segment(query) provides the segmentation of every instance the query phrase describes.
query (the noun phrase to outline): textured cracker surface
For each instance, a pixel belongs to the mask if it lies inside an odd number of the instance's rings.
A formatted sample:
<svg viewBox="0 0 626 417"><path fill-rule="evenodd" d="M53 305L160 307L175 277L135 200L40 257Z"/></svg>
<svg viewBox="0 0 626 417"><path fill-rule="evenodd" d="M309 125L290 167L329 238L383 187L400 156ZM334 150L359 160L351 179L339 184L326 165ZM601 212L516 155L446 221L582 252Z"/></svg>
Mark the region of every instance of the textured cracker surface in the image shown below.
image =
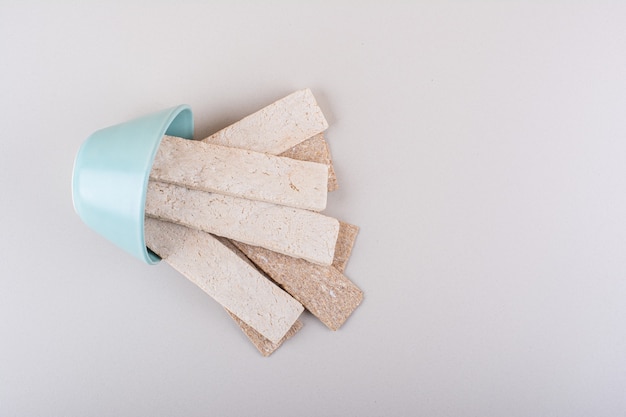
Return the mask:
<svg viewBox="0 0 626 417"><path fill-rule="evenodd" d="M301 321L297 320L285 336L277 343L273 343L251 327L246 324L231 312L225 309L230 316L241 329L244 334L263 356L268 356L281 346L284 341L290 338L301 329L303 325ZM228 239L219 236L215 236L220 242L234 253L241 259L252 267L258 270L257 266L248 258Z"/></svg>
<svg viewBox="0 0 626 417"><path fill-rule="evenodd" d="M323 164L298 160L241 149L232 148L169 136L165 136L158 149L150 175L151 179L201 190L294 207L319 211L326 207L327 197L328 166Z"/></svg>
<svg viewBox="0 0 626 417"><path fill-rule="evenodd" d="M148 185L145 210L147 216L169 221L253 245L260 246L295 257L328 266L333 262L340 226L338 220L316 212L189 189L174 185L150 181Z"/></svg>
<svg viewBox="0 0 626 417"><path fill-rule="evenodd" d="M303 89L295 92L283 98L206 138L204 142L267 153L276 155L317 134L327 129L328 125L310 89Z"/></svg>
<svg viewBox="0 0 626 417"><path fill-rule="evenodd" d="M293 159L321 163L327 165L329 169L328 174L328 191L334 191L339 188L333 165L330 150L323 133L320 133L310 138L279 154L279 156L288 157Z"/></svg>
<svg viewBox="0 0 626 417"><path fill-rule="evenodd" d="M234 241L232 243L236 246L253 262L291 295L303 304L303 306L313 314L332 330L337 330L347 319L361 302L363 297L362 291L346 277L334 267L317 265L300 259L296 259L261 248Z"/></svg>
<svg viewBox="0 0 626 417"><path fill-rule="evenodd" d="M295 335L303 326L302 321L297 320L282 339L276 343L272 342L251 327L245 323L235 315L227 310L226 311L230 316L239 326L246 336L263 356L269 356L283 344L287 340Z"/></svg>
<svg viewBox="0 0 626 417"><path fill-rule="evenodd" d="M145 233L147 245L165 261L216 300L220 304L272 342L277 343L286 335L303 310L302 305L281 289L275 285L208 233L167 222L145 218Z"/></svg>
<svg viewBox="0 0 626 417"><path fill-rule="evenodd" d="M341 272L344 271L354 246L359 229L360 227L340 221L340 228L338 238L336 244L334 258L331 265Z"/></svg>

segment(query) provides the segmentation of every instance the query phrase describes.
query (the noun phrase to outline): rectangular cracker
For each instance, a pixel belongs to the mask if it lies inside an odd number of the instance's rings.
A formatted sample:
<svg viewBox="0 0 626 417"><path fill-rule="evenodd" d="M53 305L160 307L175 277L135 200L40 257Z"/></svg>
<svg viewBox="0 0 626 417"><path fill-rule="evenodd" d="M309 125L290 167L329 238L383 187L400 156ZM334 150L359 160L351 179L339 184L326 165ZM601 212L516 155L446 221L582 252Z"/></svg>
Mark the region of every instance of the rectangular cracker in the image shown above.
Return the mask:
<svg viewBox="0 0 626 417"><path fill-rule="evenodd" d="M303 326L301 321L297 320L281 340L275 343L266 338L260 333L240 319L226 308L223 308L231 318L240 328L244 334L262 355L266 357L270 355L282 345L287 340L295 335ZM236 254L241 259L253 268L258 270L256 266L235 246L227 239L219 237L216 237L218 241Z"/></svg>
<svg viewBox="0 0 626 417"><path fill-rule="evenodd" d="M275 285L208 233L167 222L145 218L145 234L147 246L175 269L189 279L224 307L273 343L278 343L288 332L303 311L302 305L281 289Z"/></svg>
<svg viewBox="0 0 626 417"><path fill-rule="evenodd" d="M330 192L338 189L338 184L332 161L330 151L326 140L323 133L320 133L312 137L279 154L279 156L288 157L293 159L321 163L326 165L329 167L328 178L328 191Z"/></svg>
<svg viewBox="0 0 626 417"><path fill-rule="evenodd" d="M362 301L363 293L358 287L334 267L316 265L301 259L296 259L261 248L234 241L232 243L240 250L256 265L267 274L329 328L336 331L347 319Z"/></svg>
<svg viewBox="0 0 626 417"><path fill-rule="evenodd" d="M172 222L275 251L323 265L330 265L333 261L340 226L338 220L315 212L190 189L169 184L150 181L147 190L145 212L148 216Z"/></svg>
<svg viewBox="0 0 626 417"><path fill-rule="evenodd" d="M206 138L202 141L215 144L267 153L276 155L321 132L328 128L328 124L309 88L295 92L283 98Z"/></svg>
<svg viewBox="0 0 626 417"><path fill-rule="evenodd" d="M304 209L319 211L326 207L327 199L328 165L297 160L241 149L232 148L169 136L165 136L158 149L150 175L150 179L205 191Z"/></svg>

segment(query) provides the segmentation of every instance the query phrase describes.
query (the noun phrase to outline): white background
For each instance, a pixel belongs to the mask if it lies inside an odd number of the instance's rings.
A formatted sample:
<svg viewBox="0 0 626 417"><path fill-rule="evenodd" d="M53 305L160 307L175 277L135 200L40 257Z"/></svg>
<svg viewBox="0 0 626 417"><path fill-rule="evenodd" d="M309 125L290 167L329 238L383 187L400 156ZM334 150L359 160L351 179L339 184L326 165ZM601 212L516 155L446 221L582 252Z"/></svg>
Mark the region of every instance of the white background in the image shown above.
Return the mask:
<svg viewBox="0 0 626 417"><path fill-rule="evenodd" d="M0 417L15 416L625 416L626 407L626 2L459 2L203 2L0 2L0 7L0 193ZM327 213L362 227L346 274L365 291L365 300L341 330L333 333L307 313L303 330L269 358L262 358L217 304L165 264L150 267L125 254L86 227L72 209L70 186L73 158L82 141L94 130L184 102L194 107L197 137L203 137L291 92L310 86L332 126L327 131L341 188L331 196Z"/></svg>

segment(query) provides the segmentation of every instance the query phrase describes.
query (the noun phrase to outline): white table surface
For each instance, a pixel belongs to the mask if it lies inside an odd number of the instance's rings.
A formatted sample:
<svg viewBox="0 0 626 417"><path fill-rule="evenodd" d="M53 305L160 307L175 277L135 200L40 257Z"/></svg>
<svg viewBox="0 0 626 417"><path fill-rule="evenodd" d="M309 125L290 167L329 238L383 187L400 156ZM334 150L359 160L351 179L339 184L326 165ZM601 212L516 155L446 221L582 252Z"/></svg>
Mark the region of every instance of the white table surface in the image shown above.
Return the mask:
<svg viewBox="0 0 626 417"><path fill-rule="evenodd" d="M626 2L362 2L207 2L37 2L1 1L0 6L0 108L3 133L0 145L0 416L624 416L626 406ZM215 302L165 264L152 267L136 261L87 228L73 211L69 184L74 156L82 141L96 129L183 102L193 106L197 137L205 136L291 92L310 86L331 124L327 132L341 188L330 197L327 213L362 227L346 274L365 291L365 301L340 331L332 333L308 313L303 330L269 358L262 358Z"/></svg>

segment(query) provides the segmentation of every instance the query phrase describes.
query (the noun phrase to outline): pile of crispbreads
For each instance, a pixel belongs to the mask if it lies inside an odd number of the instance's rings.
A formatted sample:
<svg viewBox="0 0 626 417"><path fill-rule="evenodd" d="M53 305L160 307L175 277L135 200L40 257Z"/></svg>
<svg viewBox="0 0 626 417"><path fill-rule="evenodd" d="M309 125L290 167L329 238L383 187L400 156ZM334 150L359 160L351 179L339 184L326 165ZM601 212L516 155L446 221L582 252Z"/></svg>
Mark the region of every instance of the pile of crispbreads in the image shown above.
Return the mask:
<svg viewBox="0 0 626 417"><path fill-rule="evenodd" d="M327 142L322 132L329 126L309 89L293 93L203 140L190 140L167 136L163 138L151 170L146 201L145 236L149 248L221 304L263 355L269 355L303 326L298 317L306 309L332 330L337 330L362 301L363 292L343 274L358 231L357 227L319 213L327 207L327 192L338 189Z"/></svg>

